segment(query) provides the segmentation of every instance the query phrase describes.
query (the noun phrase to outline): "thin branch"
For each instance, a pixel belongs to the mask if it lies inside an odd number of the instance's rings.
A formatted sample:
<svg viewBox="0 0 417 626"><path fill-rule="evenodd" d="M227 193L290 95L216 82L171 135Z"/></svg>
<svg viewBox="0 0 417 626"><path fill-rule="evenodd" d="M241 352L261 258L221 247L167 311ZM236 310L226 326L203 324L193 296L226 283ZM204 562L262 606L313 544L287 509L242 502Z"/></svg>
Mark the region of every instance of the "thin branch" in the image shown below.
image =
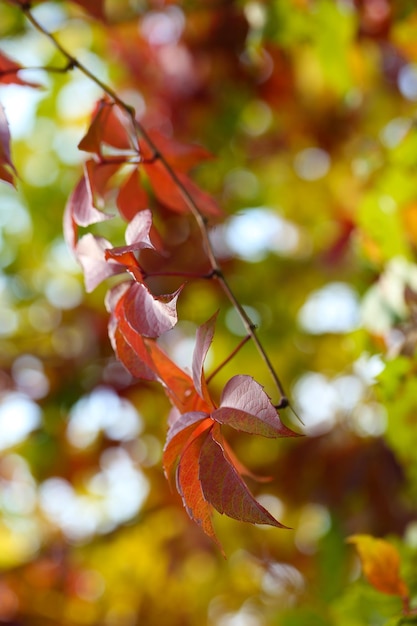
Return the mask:
<svg viewBox="0 0 417 626"><path fill-rule="evenodd" d="M280 394L280 407L285 408L289 403L283 386L267 354L256 333L256 327L232 291L225 277L217 260L209 237L206 218L201 212L193 197L178 177L175 171L161 153L144 127L136 118L134 108L121 99L111 87L102 81L77 59L68 52L53 34L46 29L34 16L31 11L31 6L29 2L23 4L15 0L5 0L9 3L19 7L36 30L43 34L66 59L72 68L76 68L98 86L128 115L135 130L152 151L154 159L158 159L163 166L173 182L181 193L191 213L198 224L207 256L212 269L212 273L221 285L222 289L241 319L247 333L252 339L270 374Z"/></svg>
<svg viewBox="0 0 417 626"><path fill-rule="evenodd" d="M249 334L244 337L226 359L217 366L206 379L206 382L209 383L222 368L230 361L251 338Z"/></svg>

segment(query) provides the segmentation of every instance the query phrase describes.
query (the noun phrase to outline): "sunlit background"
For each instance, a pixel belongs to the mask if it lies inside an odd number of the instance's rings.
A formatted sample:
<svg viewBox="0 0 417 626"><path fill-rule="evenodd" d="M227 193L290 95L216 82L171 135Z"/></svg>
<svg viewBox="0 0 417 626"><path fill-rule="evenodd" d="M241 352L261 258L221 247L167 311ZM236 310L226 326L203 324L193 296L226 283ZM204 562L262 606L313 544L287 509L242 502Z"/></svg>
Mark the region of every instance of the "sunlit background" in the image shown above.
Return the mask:
<svg viewBox="0 0 417 626"><path fill-rule="evenodd" d="M107 315L103 303L106 285L86 296L81 270L62 241L62 217L66 201L78 178L86 155L76 149L102 91L79 72L21 71L21 77L40 86L0 85L0 98L10 126L13 159L19 175L16 189L0 186L0 568L0 622L15 624L194 625L232 626L382 624L385 616L366 622L373 599L345 589L359 578L359 567L343 541L350 532L400 535L411 550L417 547L415 513L417 486L414 428L417 385L415 380L417 203L415 106L417 101L417 11L404 1L394 7L386 0L363 2L245 1L222 5L164 2L108 2L109 26L90 18L79 4L43 2L33 12L46 28L59 32L62 43L100 79L114 86L147 126L155 126L182 141L202 143L217 157L198 168L194 176L223 206L226 217L209 232L214 249L237 296L249 314L290 396L292 407L281 414L284 421L307 436L302 440L270 442L235 434L230 439L236 453L256 472L273 478L269 484L249 483L261 503L293 531L243 525L217 516L215 521L228 561L188 519L177 496L168 487L160 467L169 405L161 389L136 381L115 361L107 336ZM188 284L179 302L180 324L161 341L180 367L190 368L196 328L220 309L216 337L207 361L208 372L225 358L246 334L233 308L212 282L198 281ZM65 62L43 36L27 25L17 9L0 0L0 50L26 67L65 67ZM201 264L201 244L187 217L164 214L163 235L171 245L172 262ZM213 382L215 394L232 374L252 374L276 402L277 391L252 345L246 345ZM105 237L119 236L118 226L104 225Z"/></svg>

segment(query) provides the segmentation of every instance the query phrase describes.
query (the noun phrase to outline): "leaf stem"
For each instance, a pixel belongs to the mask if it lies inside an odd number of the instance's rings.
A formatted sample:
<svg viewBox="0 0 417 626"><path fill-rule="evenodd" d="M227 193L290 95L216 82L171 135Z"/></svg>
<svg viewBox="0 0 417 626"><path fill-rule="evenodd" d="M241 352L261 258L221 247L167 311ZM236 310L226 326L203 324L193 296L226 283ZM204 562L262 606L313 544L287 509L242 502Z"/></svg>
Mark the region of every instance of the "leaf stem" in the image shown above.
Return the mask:
<svg viewBox="0 0 417 626"><path fill-rule="evenodd" d="M121 99L113 89L94 74L62 45L57 38L40 23L31 11L31 6L29 2L23 4L14 0L5 0L11 4L19 7L33 27L45 36L68 61L68 69L76 68L103 90L105 94L127 114L136 132L148 146L156 159L157 158L163 166L173 182L181 193L199 227L205 250L212 270L212 274L218 281L223 291L239 315L249 336L253 341L271 376L278 390L280 397L279 407L284 408L288 406L289 402L281 382L267 354L256 333L256 327L234 294L227 281L216 258L209 236L207 225L207 219L202 213L193 197L178 177L176 173L163 154L159 150L142 124L136 119L134 108Z"/></svg>
<svg viewBox="0 0 417 626"><path fill-rule="evenodd" d="M251 338L249 334L244 337L229 355L229 356L216 367L206 379L207 385L211 381L220 370L230 361Z"/></svg>

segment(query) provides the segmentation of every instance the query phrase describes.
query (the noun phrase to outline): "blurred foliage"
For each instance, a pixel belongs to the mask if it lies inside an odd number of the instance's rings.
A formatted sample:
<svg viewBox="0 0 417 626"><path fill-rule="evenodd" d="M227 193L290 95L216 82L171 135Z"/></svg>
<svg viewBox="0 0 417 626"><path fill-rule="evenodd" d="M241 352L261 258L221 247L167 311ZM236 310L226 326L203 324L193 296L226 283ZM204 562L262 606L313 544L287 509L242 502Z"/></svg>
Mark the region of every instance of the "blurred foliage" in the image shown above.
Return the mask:
<svg viewBox="0 0 417 626"><path fill-rule="evenodd" d="M416 361L417 140L415 110L417 99L417 10L410 0L233 0L105 2L106 19L96 19L82 8L95 3L35 2L36 17L76 56L136 109L146 127L158 126L182 141L202 143L216 157L197 168L195 177L223 206L227 218L213 228L212 237L227 278L259 327L260 336L305 426L306 438L275 442L230 432L230 442L240 458L255 471L272 477L269 483L251 486L263 504L292 530L253 527L218 516L214 520L228 560L187 518L178 497L170 492L160 465L169 403L156 385L137 383L116 363L108 339L103 286L86 296L80 271L62 244L62 214L85 157L76 150L101 91L75 70L62 73L26 70L21 75L43 84L39 89L9 85L0 86L0 98L10 123L14 163L20 175L17 192L3 184L0 190L0 622L14 625L87 625L346 626L415 623L415 616L401 617L401 600L378 592L362 579L358 560L345 538L354 533L388 537L398 548L412 603L417 591L415 561L417 552ZM221 309L208 371L227 357L244 334L214 281L193 281L179 299L180 324L166 337L166 347L180 364L189 363L196 326ZM44 37L27 24L18 8L0 1L0 50L27 67L63 67L65 62ZM204 259L197 229L186 216L162 217L160 226L176 267L200 267ZM252 345L247 344L213 381L215 391L233 374L254 374L274 400L277 393ZM166 293L178 286L178 280L153 278L152 288ZM296 429L297 418L287 408L281 418Z"/></svg>

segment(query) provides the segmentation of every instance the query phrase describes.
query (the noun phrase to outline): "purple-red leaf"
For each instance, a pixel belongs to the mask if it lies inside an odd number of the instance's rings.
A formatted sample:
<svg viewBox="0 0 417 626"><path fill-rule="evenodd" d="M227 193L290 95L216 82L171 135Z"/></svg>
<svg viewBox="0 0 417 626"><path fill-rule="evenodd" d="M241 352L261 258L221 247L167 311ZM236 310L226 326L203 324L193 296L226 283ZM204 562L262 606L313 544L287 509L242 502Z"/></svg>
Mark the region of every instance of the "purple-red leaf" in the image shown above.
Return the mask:
<svg viewBox="0 0 417 626"><path fill-rule="evenodd" d="M248 375L238 375L230 379L224 388L221 398L219 413L213 414L213 418L221 422L243 431L250 432L268 437L294 437L299 435L285 426L279 418L276 410L261 385ZM236 409L235 413L229 409Z"/></svg>
<svg viewBox="0 0 417 626"><path fill-rule="evenodd" d="M103 238L94 236L90 232L80 239L76 246L75 254L83 270L85 286L87 292L91 292L104 280L113 275L121 273L126 270L124 266L111 260L106 261L105 254L105 250L111 246L110 242Z"/></svg>
<svg viewBox="0 0 417 626"><path fill-rule="evenodd" d="M212 154L207 151L204 147L194 144L184 144L164 135L153 128L149 133L150 138L158 150L172 167L177 171L186 173L194 166L204 160L212 158ZM151 160L154 156L152 151L143 140L140 144L142 154L144 159Z"/></svg>
<svg viewBox="0 0 417 626"><path fill-rule="evenodd" d="M224 450L218 441L213 438L213 428L209 434L202 442L200 447L199 466L199 477L204 498L219 512L235 519L256 524L266 524L281 528L286 528L279 522L261 505L255 500L237 471L225 454Z"/></svg>
<svg viewBox="0 0 417 626"><path fill-rule="evenodd" d="M103 158L103 144L119 150L127 150L132 149L130 138L124 125L117 115L118 108L114 103L106 99L102 99L97 103L90 126L87 132L78 145L78 149L96 154L99 158Z"/></svg>
<svg viewBox="0 0 417 626"><path fill-rule="evenodd" d="M85 172L83 176L80 180L73 191L69 199L67 204L69 212L73 220L77 225L85 227L89 226L92 224L108 220L112 218L113 216L104 213L96 208L93 203L93 197L87 174Z"/></svg>
<svg viewBox="0 0 417 626"><path fill-rule="evenodd" d="M120 188L117 198L117 205L122 217L128 221L131 221L136 214L146 209L148 205L148 195L141 183L138 168L135 168L128 178L123 183Z"/></svg>
<svg viewBox="0 0 417 626"><path fill-rule="evenodd" d="M204 324L199 327L196 334L196 343L193 355L192 368L193 379L196 390L201 397L208 402L211 403L210 397L207 389L207 385L204 378L203 367L206 356L213 339L217 314L216 313Z"/></svg>
<svg viewBox="0 0 417 626"><path fill-rule="evenodd" d="M165 296L154 297L143 284L133 283L124 297L124 312L127 322L139 333L147 337L157 337L174 327L177 322L176 302L183 287L180 287L175 293Z"/></svg>

